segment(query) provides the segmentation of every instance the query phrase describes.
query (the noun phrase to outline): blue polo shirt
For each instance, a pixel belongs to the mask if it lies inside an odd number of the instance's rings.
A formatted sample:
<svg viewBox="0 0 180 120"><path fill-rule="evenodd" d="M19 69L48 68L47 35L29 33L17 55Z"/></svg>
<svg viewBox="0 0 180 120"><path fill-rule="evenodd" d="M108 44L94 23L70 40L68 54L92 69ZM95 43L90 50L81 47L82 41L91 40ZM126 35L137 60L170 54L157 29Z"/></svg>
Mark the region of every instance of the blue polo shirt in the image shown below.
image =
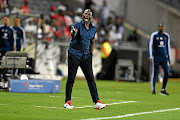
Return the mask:
<svg viewBox="0 0 180 120"><path fill-rule="evenodd" d="M84 21L83 20L79 22L78 22L74 24L73 23L74 29L75 27L78 31L77 35L74 38L73 36L69 47L69 52L75 56L79 59L81 59L83 56L86 60L90 55L90 41L95 38L96 28L90 24L89 29L89 30L86 29Z"/></svg>

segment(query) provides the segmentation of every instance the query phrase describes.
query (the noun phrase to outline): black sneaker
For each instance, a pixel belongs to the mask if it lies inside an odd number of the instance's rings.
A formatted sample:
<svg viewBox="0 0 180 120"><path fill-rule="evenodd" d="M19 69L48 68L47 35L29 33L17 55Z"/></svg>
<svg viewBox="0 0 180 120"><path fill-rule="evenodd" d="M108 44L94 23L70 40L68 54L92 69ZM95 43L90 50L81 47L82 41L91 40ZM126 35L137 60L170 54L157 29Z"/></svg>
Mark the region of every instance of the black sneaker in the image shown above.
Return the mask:
<svg viewBox="0 0 180 120"><path fill-rule="evenodd" d="M160 95L170 96L169 95L166 91L166 90L162 91L161 90Z"/></svg>
<svg viewBox="0 0 180 120"><path fill-rule="evenodd" d="M152 93L153 95L157 93L153 90Z"/></svg>

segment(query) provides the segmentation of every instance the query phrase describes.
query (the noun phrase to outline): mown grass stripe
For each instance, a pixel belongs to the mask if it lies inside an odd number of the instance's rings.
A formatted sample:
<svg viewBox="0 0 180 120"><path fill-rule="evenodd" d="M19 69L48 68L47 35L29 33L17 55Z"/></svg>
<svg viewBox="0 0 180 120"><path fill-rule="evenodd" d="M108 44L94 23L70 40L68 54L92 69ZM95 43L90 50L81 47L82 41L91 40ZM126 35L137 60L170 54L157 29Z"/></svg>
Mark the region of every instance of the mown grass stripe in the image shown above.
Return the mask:
<svg viewBox="0 0 180 120"><path fill-rule="evenodd" d="M111 119L122 118L134 116L147 114L156 113L164 112L171 111L180 110L180 108L174 108L172 109L168 109L160 110L145 112L143 112L131 114L127 114L118 116L108 117L95 118L85 119L80 119L83 120L104 120Z"/></svg>

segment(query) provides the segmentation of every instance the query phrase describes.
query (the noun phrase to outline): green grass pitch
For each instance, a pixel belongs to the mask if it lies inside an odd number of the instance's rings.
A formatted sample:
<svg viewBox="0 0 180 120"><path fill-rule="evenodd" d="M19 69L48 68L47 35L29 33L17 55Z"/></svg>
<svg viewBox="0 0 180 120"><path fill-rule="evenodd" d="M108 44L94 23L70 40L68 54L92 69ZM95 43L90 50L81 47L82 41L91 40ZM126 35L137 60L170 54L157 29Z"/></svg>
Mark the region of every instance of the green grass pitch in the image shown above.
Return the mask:
<svg viewBox="0 0 180 120"><path fill-rule="evenodd" d="M180 81L169 81L167 85L167 90L170 94L170 96L163 96L159 95L160 89L161 91L162 84L158 83L156 85L156 95L151 95L151 85L147 82L142 83L128 82L103 81L99 80L96 81L97 86L99 95L101 102L109 104L107 108L100 110L96 110L92 107L87 106L93 106L92 100L89 91L87 84L85 80L76 80L74 86L72 94L72 104L76 107L85 107L83 108L78 108L71 110L63 108L65 96L65 89L66 79L62 80L61 91L60 93L52 94L25 93L18 93L0 92L0 120L79 120L83 119L96 118L101 119L105 117L111 117L122 116L124 117L114 119L129 120L180 120L180 109L176 110L160 112L154 112L152 111L164 110L169 109L180 108ZM144 112L151 112L153 113L140 114ZM136 101L134 102L128 102L129 101ZM129 116L130 113L133 116Z"/></svg>

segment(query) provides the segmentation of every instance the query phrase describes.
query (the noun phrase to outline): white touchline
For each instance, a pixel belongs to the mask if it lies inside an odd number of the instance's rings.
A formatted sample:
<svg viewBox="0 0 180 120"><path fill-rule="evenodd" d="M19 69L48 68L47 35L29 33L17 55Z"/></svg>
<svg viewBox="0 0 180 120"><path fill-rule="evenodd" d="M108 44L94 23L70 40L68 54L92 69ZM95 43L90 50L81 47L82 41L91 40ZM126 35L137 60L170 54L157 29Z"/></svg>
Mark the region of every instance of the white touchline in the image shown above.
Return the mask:
<svg viewBox="0 0 180 120"><path fill-rule="evenodd" d="M33 105L34 107L43 108L47 108L58 109L62 109L62 107L53 107L43 106L39 106Z"/></svg>
<svg viewBox="0 0 180 120"><path fill-rule="evenodd" d="M8 105L6 104L0 104L1 105Z"/></svg>
<svg viewBox="0 0 180 120"><path fill-rule="evenodd" d="M54 98L58 97L58 98L62 96L54 96L50 95L49 97ZM70 97L73 98L79 98L77 97Z"/></svg>
<svg viewBox="0 0 180 120"><path fill-rule="evenodd" d="M119 104L130 103L137 102L135 101L123 101L125 102L116 103L106 104L109 105L114 105Z"/></svg>
<svg viewBox="0 0 180 120"><path fill-rule="evenodd" d="M62 97L60 96L48 96L50 97L54 97L52 98L57 97Z"/></svg>
<svg viewBox="0 0 180 120"><path fill-rule="evenodd" d="M112 103L106 105L114 105L127 103L132 103L137 101L126 101L124 102L116 103ZM78 107L74 107L77 108L83 108L92 107L94 106L90 106L84 105L86 106Z"/></svg>
<svg viewBox="0 0 180 120"><path fill-rule="evenodd" d="M118 116L108 117L94 118L84 119L80 119L83 120L104 120L109 119L122 118L127 117L140 115L147 114L155 113L164 112L171 111L180 110L180 108L175 108L171 109L167 109L154 111L144 112L137 113L131 114L127 114Z"/></svg>
<svg viewBox="0 0 180 120"><path fill-rule="evenodd" d="M132 103L137 101L123 101L125 102L115 103L111 103L106 105L114 105L128 103ZM35 107L44 108L48 108L59 109L63 109L60 107L55 107L41 106L33 105ZM86 106L79 107L75 107L76 109L80 109L85 108L93 107L95 106L84 105Z"/></svg>

